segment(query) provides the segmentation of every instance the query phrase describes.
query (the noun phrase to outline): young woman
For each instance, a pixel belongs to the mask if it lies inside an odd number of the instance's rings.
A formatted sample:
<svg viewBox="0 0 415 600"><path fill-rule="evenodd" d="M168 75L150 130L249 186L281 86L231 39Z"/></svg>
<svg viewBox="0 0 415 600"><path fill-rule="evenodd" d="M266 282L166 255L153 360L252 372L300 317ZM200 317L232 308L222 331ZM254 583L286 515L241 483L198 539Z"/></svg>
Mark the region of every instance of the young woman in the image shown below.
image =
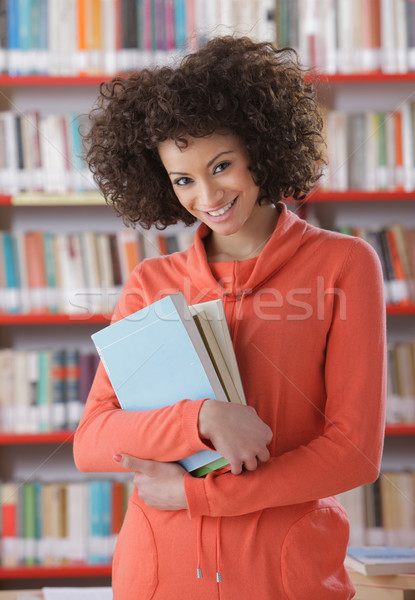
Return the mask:
<svg viewBox="0 0 415 600"><path fill-rule="evenodd" d="M312 227L286 208L283 198L302 199L318 179L322 162L321 121L311 85L305 81L294 52L244 38L223 37L211 40L201 50L184 58L179 66L149 69L103 85L88 139L88 162L104 195L126 222L148 227L200 221L192 247L186 251L141 262L131 274L114 313L114 322L174 291L182 291L190 304L222 297L249 406L220 402L206 397L194 402L185 399L167 408L141 412L122 411L102 365L98 370L75 440L74 450L77 467L86 472L134 470L134 488L112 563L115 600L253 600L320 600L353 598L354 589L343 566L348 538L348 516L333 495L377 479L382 449L385 390L385 312L381 271L375 251L362 240ZM229 460L231 473L195 479L174 462L200 449L213 447Z"/></svg>

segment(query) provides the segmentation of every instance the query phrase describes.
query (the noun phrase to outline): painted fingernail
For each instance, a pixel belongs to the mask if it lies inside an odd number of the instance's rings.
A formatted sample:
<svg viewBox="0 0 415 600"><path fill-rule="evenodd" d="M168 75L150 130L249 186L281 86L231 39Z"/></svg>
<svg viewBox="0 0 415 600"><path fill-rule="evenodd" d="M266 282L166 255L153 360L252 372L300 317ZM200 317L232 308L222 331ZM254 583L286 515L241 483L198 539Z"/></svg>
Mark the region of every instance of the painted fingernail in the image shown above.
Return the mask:
<svg viewBox="0 0 415 600"><path fill-rule="evenodd" d="M122 459L122 455L120 454L116 454L113 456L113 460L118 463L120 463Z"/></svg>

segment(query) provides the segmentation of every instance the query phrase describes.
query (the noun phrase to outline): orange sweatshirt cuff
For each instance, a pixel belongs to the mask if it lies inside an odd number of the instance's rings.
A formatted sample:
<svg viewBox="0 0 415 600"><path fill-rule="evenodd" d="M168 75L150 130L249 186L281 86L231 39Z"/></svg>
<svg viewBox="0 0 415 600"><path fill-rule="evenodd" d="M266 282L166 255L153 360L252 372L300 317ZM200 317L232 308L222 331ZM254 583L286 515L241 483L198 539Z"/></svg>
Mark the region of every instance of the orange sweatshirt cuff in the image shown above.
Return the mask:
<svg viewBox="0 0 415 600"><path fill-rule="evenodd" d="M183 402L182 422L183 430L185 435L185 439L188 440L189 447L192 453L205 449L212 449L203 442L199 435L198 424L199 413L202 405L205 399Z"/></svg>
<svg viewBox="0 0 415 600"><path fill-rule="evenodd" d="M188 508L188 515L191 519L196 517L209 515L210 511L208 501L205 490L204 478L197 478L187 473L184 477L184 485Z"/></svg>

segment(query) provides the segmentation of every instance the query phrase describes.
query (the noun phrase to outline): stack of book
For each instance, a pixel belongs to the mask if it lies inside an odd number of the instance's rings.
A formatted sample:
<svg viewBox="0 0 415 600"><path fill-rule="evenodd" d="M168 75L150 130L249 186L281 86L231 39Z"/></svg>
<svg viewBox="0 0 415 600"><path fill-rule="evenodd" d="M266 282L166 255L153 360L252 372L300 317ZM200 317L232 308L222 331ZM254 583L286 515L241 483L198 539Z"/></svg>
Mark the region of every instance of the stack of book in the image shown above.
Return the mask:
<svg viewBox="0 0 415 600"><path fill-rule="evenodd" d="M244 393L221 299L210 301L188 307L183 294L179 292L165 297L92 335L93 340L121 406L125 410L148 410L172 405L183 399L196 400L207 398L246 404ZM202 450L180 461L181 465L196 477L226 467L227 461L213 450Z"/></svg>

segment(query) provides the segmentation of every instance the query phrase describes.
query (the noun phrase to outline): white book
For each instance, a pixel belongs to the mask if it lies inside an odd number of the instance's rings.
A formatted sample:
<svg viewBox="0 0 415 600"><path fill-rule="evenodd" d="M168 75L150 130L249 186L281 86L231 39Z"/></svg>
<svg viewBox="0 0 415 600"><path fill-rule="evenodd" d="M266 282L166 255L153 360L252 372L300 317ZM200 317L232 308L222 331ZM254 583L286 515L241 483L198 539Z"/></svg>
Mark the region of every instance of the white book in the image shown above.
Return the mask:
<svg viewBox="0 0 415 600"><path fill-rule="evenodd" d="M86 231L81 234L82 255L84 260L85 275L88 292L86 305L92 314L97 313L102 309L101 296L102 292L100 282L99 261L98 259L96 234L92 232Z"/></svg>
<svg viewBox="0 0 415 600"><path fill-rule="evenodd" d="M77 75L76 55L78 44L78 25L77 0L66 0L63 2L60 0L57 9L57 34L59 37L58 43L59 59L59 74L62 76L72 76Z"/></svg>
<svg viewBox="0 0 415 600"><path fill-rule="evenodd" d="M329 164L328 177L329 189L340 191L346 191L348 183L347 152L347 114L343 111L338 110L328 111L327 124L328 146L328 160Z"/></svg>
<svg viewBox="0 0 415 600"><path fill-rule="evenodd" d="M352 73L353 69L353 31L354 27L353 18L353 2L350 0L338 0L338 61L339 71L344 74Z"/></svg>
<svg viewBox="0 0 415 600"><path fill-rule="evenodd" d="M350 527L349 544L361 545L361 544L365 543L366 527L365 515L364 494L363 487L361 486L337 495L337 498L347 513L350 521Z"/></svg>
<svg viewBox="0 0 415 600"><path fill-rule="evenodd" d="M322 67L324 72L330 74L336 73L337 69L337 42L336 19L336 9L335 0L324 0L320 3L321 17L321 25L323 45L322 58Z"/></svg>
<svg viewBox="0 0 415 600"><path fill-rule="evenodd" d="M276 32L275 13L276 9L274 0L260 0L261 22L260 20L261 35L260 39L267 42L276 42Z"/></svg>
<svg viewBox="0 0 415 600"><path fill-rule="evenodd" d="M381 0L381 68L386 73L394 73L397 69L396 44L395 35L395 21L394 0Z"/></svg>
<svg viewBox="0 0 415 600"><path fill-rule="evenodd" d="M118 295L118 291L115 285L114 278L114 272L112 260L110 244L108 234L98 233L96 238L100 277L100 283L101 291L100 300L101 310L105 312L111 312L115 305Z"/></svg>
<svg viewBox="0 0 415 600"><path fill-rule="evenodd" d="M406 0L395 0L393 8L394 8L395 41L396 65L396 71L400 73L406 73L408 70L408 56L407 52L408 46L408 38L406 18Z"/></svg>
<svg viewBox="0 0 415 600"><path fill-rule="evenodd" d="M52 76L59 76L61 73L61 52L60 43L61 37L60 12L60 8L61 0L48 0L47 14L48 34L49 59L48 66L48 74Z"/></svg>
<svg viewBox="0 0 415 600"><path fill-rule="evenodd" d="M5 155L6 163L2 173L2 191L7 194L15 194L19 191L18 173L19 169L17 136L16 127L16 117L14 112L10 110L0 112L0 119L2 123L5 143Z"/></svg>
<svg viewBox="0 0 415 600"><path fill-rule="evenodd" d="M27 373L27 354L25 351L15 350L13 355L14 373L14 388L15 418L15 424L14 429L15 433L26 433L30 431L30 391Z"/></svg>
<svg viewBox="0 0 415 600"><path fill-rule="evenodd" d="M117 72L117 56L116 33L116 0L101 0L101 27L103 47L102 50L102 60L103 74L112 76Z"/></svg>
<svg viewBox="0 0 415 600"><path fill-rule="evenodd" d="M37 400L37 389L39 381L39 353L36 351L27 351L27 376L29 391L29 412L28 419L29 427L28 431L31 433L35 433L39 431L39 418Z"/></svg>
<svg viewBox="0 0 415 600"><path fill-rule="evenodd" d="M8 433L13 432L15 421L14 388L14 351L8 348L2 348L0 351L0 430Z"/></svg>
<svg viewBox="0 0 415 600"><path fill-rule="evenodd" d="M79 561L86 562L87 558L86 546L87 530L87 517L86 513L87 501L87 490L85 482L67 482L67 526L68 548L68 559L75 562Z"/></svg>
<svg viewBox="0 0 415 600"><path fill-rule="evenodd" d="M57 266L59 286L59 306L60 312L70 314L73 309L73 304L71 301L71 295L73 288L73 282L70 257L68 234L64 233L57 233L55 237L55 244L57 260Z"/></svg>
<svg viewBox="0 0 415 600"><path fill-rule="evenodd" d="M246 405L247 403L233 346L223 306L222 300L214 300L188 306L192 314L205 314L212 328L213 333L219 346L220 350L225 361L230 375L236 388L240 403Z"/></svg>
<svg viewBox="0 0 415 600"><path fill-rule="evenodd" d="M386 128L387 150L387 169L388 173L387 178L387 189L392 191L396 188L396 184L397 180L395 171L396 155L395 129L396 125L393 113L388 112L386 118L385 124Z"/></svg>
<svg viewBox="0 0 415 600"><path fill-rule="evenodd" d="M403 167L404 187L405 191L413 191L415 183L413 179L414 167L414 147L413 130L411 102L407 100L401 104L402 124Z"/></svg>
<svg viewBox="0 0 415 600"><path fill-rule="evenodd" d="M365 128L366 150L366 167L365 171L366 175L365 188L368 191L374 191L380 187L379 183L381 178L379 171L378 150L379 146L377 122L376 114L372 111L367 111L365 114Z"/></svg>

